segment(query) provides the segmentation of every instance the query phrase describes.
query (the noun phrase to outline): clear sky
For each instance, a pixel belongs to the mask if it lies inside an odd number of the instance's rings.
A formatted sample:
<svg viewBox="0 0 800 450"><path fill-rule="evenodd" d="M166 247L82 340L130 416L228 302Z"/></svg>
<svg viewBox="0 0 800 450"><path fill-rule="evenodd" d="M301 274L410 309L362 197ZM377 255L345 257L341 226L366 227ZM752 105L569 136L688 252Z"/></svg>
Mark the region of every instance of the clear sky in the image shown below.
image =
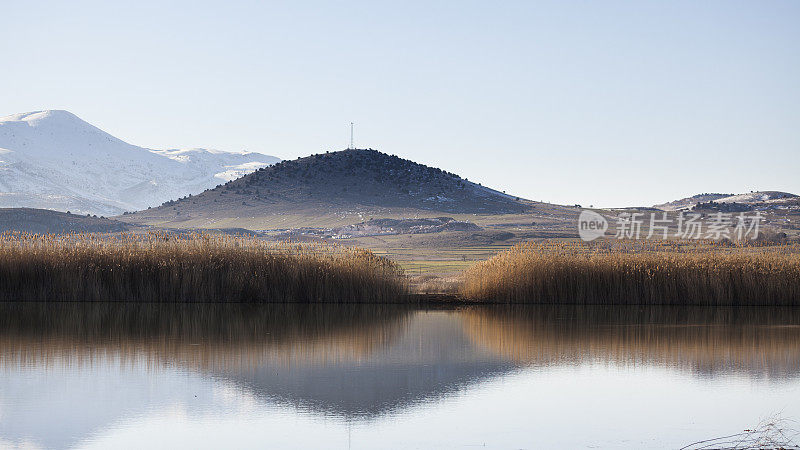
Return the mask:
<svg viewBox="0 0 800 450"><path fill-rule="evenodd" d="M348 146L350 120L356 123L356 147L370 147L451 171L489 186L535 200L598 206L650 205L702 192L746 192L752 190L785 190L800 194L800 1L702 1L404 2L70 1L45 2L30 0L4 2L0 7L0 115L43 109L66 109L110 133L134 144L154 148L195 147L260 151L287 159Z"/></svg>

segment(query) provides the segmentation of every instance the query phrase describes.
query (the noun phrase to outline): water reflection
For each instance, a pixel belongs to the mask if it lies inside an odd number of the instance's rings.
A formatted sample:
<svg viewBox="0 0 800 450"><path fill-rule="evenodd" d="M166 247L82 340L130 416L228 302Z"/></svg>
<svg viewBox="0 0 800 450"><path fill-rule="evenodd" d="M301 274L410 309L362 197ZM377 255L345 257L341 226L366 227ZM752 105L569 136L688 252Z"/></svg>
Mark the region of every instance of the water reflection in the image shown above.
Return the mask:
<svg viewBox="0 0 800 450"><path fill-rule="evenodd" d="M596 307L478 307L430 310L371 305L236 305L0 304L0 444L32 442L51 448L69 447L108 427L178 404L202 413L214 413L230 399L241 409L241 399L314 415L369 421L423 404L434 404L452 394L520 370L578 367L600 363L625 367L656 366L702 378L733 375L750 379L795 380L800 372L800 309L740 309Z"/></svg>
<svg viewBox="0 0 800 450"><path fill-rule="evenodd" d="M789 308L712 308L563 306L521 307L510 306L493 308L476 308L464 312L463 319L469 334L478 344L512 361L527 365L545 365L579 364L596 361L625 365L657 365L691 372L699 376L712 376L716 374L742 374L750 377L791 378L800 375L800 310Z"/></svg>
<svg viewBox="0 0 800 450"><path fill-rule="evenodd" d="M94 358L99 354L113 354L124 360L145 360L151 364L172 364L204 370L257 365L266 359L302 353L304 357L318 362L339 360L356 361L380 347L398 331L410 309L392 305L356 305L340 307L295 304L267 306L210 304L194 305L144 304L0 303L0 363L47 365L56 362L66 364Z"/></svg>

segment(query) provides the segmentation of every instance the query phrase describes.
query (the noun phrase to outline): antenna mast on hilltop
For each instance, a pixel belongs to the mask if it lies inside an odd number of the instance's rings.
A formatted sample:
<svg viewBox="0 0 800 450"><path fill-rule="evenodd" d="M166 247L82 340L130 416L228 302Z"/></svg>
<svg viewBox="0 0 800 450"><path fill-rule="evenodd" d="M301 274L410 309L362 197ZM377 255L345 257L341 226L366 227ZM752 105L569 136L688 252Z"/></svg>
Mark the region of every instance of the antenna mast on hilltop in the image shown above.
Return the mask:
<svg viewBox="0 0 800 450"><path fill-rule="evenodd" d="M354 149L354 136L353 138L354 132L354 124L352 121L350 124L351 131L350 136L350 144L348 148L349 149Z"/></svg>

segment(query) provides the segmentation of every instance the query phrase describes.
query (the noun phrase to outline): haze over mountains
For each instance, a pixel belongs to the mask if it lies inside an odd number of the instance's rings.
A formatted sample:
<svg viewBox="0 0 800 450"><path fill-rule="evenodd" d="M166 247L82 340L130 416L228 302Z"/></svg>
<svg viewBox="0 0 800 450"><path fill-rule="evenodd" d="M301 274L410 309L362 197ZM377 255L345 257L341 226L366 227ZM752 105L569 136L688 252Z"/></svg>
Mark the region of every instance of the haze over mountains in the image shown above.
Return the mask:
<svg viewBox="0 0 800 450"><path fill-rule="evenodd" d="M203 149L167 150L153 150L129 144L93 126L67 111L52 110L16 114L0 118L0 207L24 207L50 209L84 214L113 215L159 205L165 201L197 193L276 162L278 158L258 153L234 153Z"/></svg>

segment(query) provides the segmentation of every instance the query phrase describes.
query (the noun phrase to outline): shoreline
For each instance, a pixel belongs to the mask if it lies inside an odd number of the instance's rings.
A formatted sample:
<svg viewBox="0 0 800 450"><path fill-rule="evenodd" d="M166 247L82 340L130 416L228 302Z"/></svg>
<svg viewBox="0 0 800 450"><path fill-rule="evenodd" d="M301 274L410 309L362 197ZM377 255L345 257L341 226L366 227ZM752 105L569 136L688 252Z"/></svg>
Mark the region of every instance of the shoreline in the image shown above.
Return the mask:
<svg viewBox="0 0 800 450"><path fill-rule="evenodd" d="M689 309L696 308L777 308L800 309L800 305L790 305L770 303L730 304L701 304L689 303L679 304L666 302L662 303L642 302L612 303L554 302L498 301L482 299L469 299L459 294L449 293L412 293L403 296L394 301L383 300L379 302L359 301L338 301L334 302L324 301L229 301L225 300L217 301L157 301L123 300L18 300L0 299L0 305L15 305L36 304L41 305L90 304L149 305L170 305L175 306L198 305L282 306L286 305L299 306L303 305L314 306L383 306L436 307L491 306L571 307L634 307L641 308L656 307L685 308Z"/></svg>

